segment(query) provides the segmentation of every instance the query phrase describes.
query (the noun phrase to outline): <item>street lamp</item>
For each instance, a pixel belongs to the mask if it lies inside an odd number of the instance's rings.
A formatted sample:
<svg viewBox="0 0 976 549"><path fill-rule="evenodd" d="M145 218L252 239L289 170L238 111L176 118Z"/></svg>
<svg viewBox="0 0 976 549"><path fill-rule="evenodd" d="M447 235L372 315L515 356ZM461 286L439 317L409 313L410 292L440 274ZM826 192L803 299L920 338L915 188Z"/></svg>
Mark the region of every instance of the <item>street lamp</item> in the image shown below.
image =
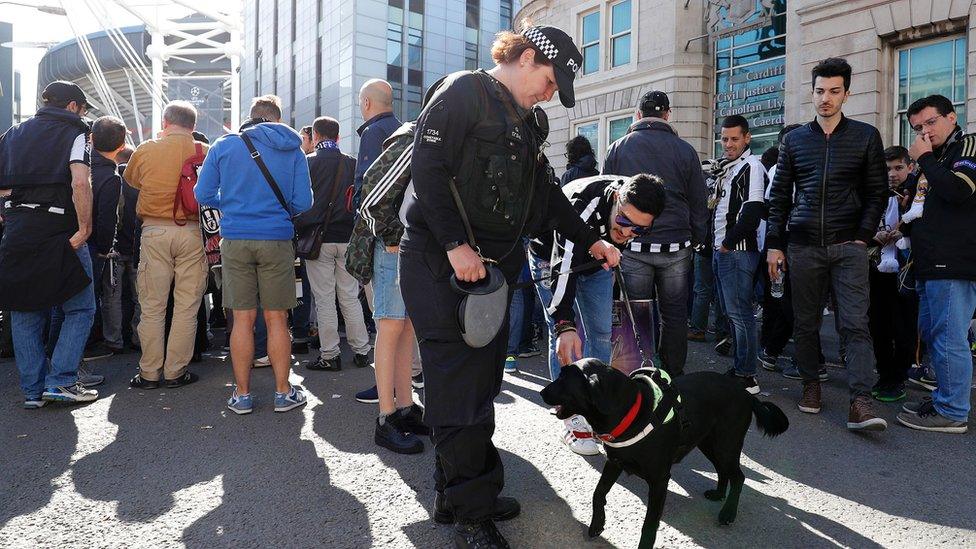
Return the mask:
<svg viewBox="0 0 976 549"><path fill-rule="evenodd" d="M14 5L17 6L33 8L43 13L55 15L66 16L67 14L65 10L61 7L53 6L37 5L27 4L16 2L4 1L0 1L0 4Z"/></svg>

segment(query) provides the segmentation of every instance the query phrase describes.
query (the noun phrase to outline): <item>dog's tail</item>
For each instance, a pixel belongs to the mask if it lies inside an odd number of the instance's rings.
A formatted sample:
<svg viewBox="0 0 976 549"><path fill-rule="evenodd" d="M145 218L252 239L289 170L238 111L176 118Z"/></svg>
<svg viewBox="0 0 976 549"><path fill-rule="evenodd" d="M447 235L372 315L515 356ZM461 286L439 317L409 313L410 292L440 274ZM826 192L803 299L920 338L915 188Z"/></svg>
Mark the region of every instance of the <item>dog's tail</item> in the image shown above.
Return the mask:
<svg viewBox="0 0 976 549"><path fill-rule="evenodd" d="M752 408L753 412L756 418L757 425L764 435L770 437L774 437L783 433L789 428L789 420L783 411L773 403L761 401L753 397Z"/></svg>

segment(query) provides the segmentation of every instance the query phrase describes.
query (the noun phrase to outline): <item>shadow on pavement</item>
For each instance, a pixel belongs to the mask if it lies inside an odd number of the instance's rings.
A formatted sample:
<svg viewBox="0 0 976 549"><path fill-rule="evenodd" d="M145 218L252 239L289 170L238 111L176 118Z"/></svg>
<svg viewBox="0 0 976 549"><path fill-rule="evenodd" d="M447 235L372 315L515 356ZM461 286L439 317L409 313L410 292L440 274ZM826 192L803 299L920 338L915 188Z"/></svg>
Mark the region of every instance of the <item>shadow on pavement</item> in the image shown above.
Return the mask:
<svg viewBox="0 0 976 549"><path fill-rule="evenodd" d="M302 546L312 542L326 546L370 546L372 541L364 506L353 497L330 484L329 470L317 456L313 443L299 438L304 418L300 410L279 414L273 413L273 386L270 369L255 372L251 389L257 400L254 413L239 417L224 408L232 377L229 366L210 359L191 368L202 377L198 384L174 390L141 391L125 387L117 392L107 419L118 426L117 438L103 450L79 461L73 469L78 492L91 499L118 502L117 515L122 521L147 523L170 519L183 530L182 542L189 546ZM194 498L189 502L175 500L178 491L219 479L211 498ZM188 517L200 517L189 525Z"/></svg>
<svg viewBox="0 0 976 549"><path fill-rule="evenodd" d="M4 397L0 405L0 442L0 519L0 529L13 518L39 510L49 502L54 490L52 480L63 474L68 468L78 440L78 432L70 411L71 407L66 405L50 405L38 410L22 410L23 397L19 387L19 375L13 359L0 362L0 386L4 387Z"/></svg>

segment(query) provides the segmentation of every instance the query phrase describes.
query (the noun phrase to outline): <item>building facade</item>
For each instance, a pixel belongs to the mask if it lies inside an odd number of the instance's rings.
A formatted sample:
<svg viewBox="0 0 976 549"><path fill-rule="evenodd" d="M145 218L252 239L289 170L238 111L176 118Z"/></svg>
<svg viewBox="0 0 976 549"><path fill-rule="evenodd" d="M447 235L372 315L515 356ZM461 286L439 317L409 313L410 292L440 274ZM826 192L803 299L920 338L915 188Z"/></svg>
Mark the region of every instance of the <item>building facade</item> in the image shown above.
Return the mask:
<svg viewBox="0 0 976 549"><path fill-rule="evenodd" d="M490 46L498 30L511 28L513 15L520 5L517 0L281 0L246 0L243 12L245 50L241 69L242 111L247 116L250 97L271 93L281 97L283 104L283 121L297 127L310 124L318 116L332 116L340 122L340 140L347 152L356 152L359 139L355 131L362 122L358 104L358 90L368 79L381 78L390 82L394 89L394 111L404 121L417 117L426 88L450 72L490 65Z"/></svg>
<svg viewBox="0 0 976 549"><path fill-rule="evenodd" d="M622 136L633 121L638 100L644 92L658 88L670 96L674 129L705 158L717 156L721 119L739 113L749 120L753 135L753 151L759 153L773 143L783 124L813 119L810 70L821 58L846 57L854 69L850 98L843 112L878 127L886 144L910 145L913 135L903 114L912 100L938 92L953 99L964 128L976 130L967 113L976 108L976 3L968 0L530 0L516 15L516 19L558 26L571 34L584 55L584 65L576 80L577 106L567 110L554 101L545 106L550 119L550 144L561 153L566 141L578 134L588 137L601 161L610 143ZM565 162L561 154L549 154L558 172Z"/></svg>

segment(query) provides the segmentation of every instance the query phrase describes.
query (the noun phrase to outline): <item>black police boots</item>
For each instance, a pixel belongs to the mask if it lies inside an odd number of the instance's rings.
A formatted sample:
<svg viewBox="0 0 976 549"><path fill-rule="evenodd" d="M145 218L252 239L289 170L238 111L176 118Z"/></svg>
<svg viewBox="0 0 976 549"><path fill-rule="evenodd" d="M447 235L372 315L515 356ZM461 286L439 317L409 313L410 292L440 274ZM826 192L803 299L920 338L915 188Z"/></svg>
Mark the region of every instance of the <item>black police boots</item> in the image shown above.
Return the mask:
<svg viewBox="0 0 976 549"><path fill-rule="evenodd" d="M459 523L455 525L455 535L454 540L456 549L510 549L510 546L498 530L492 520L488 520L483 522L471 524Z"/></svg>
<svg viewBox="0 0 976 549"><path fill-rule="evenodd" d="M502 521L509 520L516 517L520 514L520 504L516 499L509 497L500 497L496 498L494 509L491 518L494 521ZM436 522L442 524L451 524L455 522L455 518L453 510L442 492L435 492L434 509L433 517Z"/></svg>

